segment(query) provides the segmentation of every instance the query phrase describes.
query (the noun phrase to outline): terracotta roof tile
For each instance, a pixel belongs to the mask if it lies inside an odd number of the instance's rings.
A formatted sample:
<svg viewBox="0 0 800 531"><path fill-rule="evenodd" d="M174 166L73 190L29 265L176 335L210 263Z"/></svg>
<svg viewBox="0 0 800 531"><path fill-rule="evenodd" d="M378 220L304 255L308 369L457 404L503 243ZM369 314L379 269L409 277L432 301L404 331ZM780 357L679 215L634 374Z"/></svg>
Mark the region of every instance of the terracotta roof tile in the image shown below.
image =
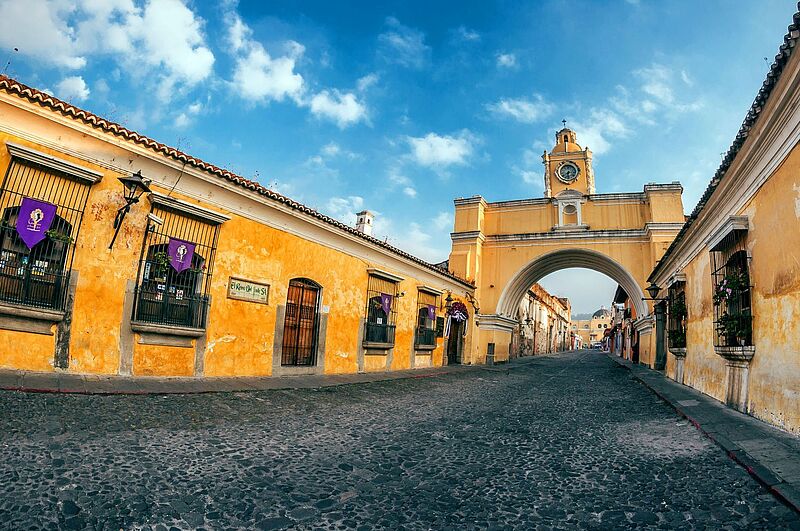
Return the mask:
<svg viewBox="0 0 800 531"><path fill-rule="evenodd" d="M466 286L471 287L475 284L469 282L451 273L373 237L367 235L349 226L289 198L271 190L256 182L194 157L174 148L131 130L34 88L28 86L4 75L0 75L0 90L79 121L113 135L146 147L165 156L210 173L312 217L318 219L343 231L352 234L437 273L447 277Z"/></svg>

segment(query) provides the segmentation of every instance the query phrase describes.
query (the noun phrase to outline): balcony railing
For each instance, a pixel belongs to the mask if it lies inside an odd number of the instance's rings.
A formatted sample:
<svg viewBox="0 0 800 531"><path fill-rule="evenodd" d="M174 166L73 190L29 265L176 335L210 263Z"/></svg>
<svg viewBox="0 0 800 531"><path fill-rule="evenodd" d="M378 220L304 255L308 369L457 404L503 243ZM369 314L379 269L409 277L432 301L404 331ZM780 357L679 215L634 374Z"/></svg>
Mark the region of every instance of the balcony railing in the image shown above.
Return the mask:
<svg viewBox="0 0 800 531"><path fill-rule="evenodd" d="M374 343L394 345L395 339L395 325L381 324L366 322L365 325L365 329L364 342L369 343Z"/></svg>
<svg viewBox="0 0 800 531"><path fill-rule="evenodd" d="M421 327L416 329L415 334L415 347L436 347L436 330L428 328Z"/></svg>
<svg viewBox="0 0 800 531"><path fill-rule="evenodd" d="M150 291L137 288L135 294L135 303L133 315L134 321L171 326L201 329L205 327L207 313L209 302L208 297L199 295L184 296L160 291Z"/></svg>

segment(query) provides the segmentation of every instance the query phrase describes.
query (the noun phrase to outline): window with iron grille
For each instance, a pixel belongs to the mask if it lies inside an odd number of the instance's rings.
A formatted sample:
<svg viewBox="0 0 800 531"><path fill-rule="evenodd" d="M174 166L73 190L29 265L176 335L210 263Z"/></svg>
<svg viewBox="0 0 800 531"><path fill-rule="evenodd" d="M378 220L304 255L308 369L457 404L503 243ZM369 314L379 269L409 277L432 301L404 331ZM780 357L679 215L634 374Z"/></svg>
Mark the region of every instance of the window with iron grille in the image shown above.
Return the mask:
<svg viewBox="0 0 800 531"><path fill-rule="evenodd" d="M432 293L418 289L417 310L417 320L415 334L415 347L436 347L436 311L438 307L438 296Z"/></svg>
<svg viewBox="0 0 800 531"><path fill-rule="evenodd" d="M368 282L367 299L365 314L365 330L364 341L368 343L375 343L389 345L394 345L395 337L396 310L398 290L398 282L376 275L370 274Z"/></svg>
<svg viewBox="0 0 800 531"><path fill-rule="evenodd" d="M711 258L713 289L712 295L714 308L715 346L752 346L752 326L751 285L749 275L749 259L746 248L746 230L734 230L712 249Z"/></svg>
<svg viewBox="0 0 800 531"><path fill-rule="evenodd" d="M321 286L312 280L303 278L290 280L287 297L282 345L281 362L282 366L312 366L316 364L316 358L319 329L319 310Z"/></svg>
<svg viewBox="0 0 800 531"><path fill-rule="evenodd" d="M151 213L163 220L163 224L149 223L142 246L133 313L133 321L170 326L200 329L205 328L209 299L209 293L219 229L219 225L209 223L180 212L152 205ZM170 263L169 246L171 238L194 244L193 254L180 272Z"/></svg>
<svg viewBox="0 0 800 531"><path fill-rule="evenodd" d="M0 291L0 300L21 305L63 311L75 247L91 184L64 172L36 163L12 157L0 190ZM55 205L55 216L43 239L29 249L16 229L22 203L27 198Z"/></svg>
<svg viewBox="0 0 800 531"><path fill-rule="evenodd" d="M686 348L686 325L688 313L687 312L685 292L685 282L680 281L672 284L668 290L668 342L670 348Z"/></svg>

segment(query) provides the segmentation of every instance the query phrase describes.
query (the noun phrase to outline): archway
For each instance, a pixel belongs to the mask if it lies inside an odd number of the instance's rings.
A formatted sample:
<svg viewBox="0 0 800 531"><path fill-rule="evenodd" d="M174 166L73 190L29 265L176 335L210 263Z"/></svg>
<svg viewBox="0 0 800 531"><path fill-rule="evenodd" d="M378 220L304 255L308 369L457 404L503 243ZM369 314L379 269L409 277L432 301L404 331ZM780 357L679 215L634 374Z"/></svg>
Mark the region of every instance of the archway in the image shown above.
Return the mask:
<svg viewBox="0 0 800 531"><path fill-rule="evenodd" d="M528 289L535 283L548 274L567 268L586 268L605 274L619 284L628 295L636 310L637 315L645 317L649 312L642 289L633 277L624 267L614 260L600 252L584 249L562 249L545 254L535 259L518 271L508 282L503 289L497 304L497 314L509 317L514 317Z"/></svg>

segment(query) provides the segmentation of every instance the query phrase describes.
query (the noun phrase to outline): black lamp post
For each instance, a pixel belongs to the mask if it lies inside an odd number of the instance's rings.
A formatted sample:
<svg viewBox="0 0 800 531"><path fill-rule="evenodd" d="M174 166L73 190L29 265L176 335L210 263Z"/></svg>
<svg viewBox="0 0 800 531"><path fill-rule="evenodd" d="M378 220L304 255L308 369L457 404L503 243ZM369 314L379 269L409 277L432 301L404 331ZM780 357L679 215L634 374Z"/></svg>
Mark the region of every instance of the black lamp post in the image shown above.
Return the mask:
<svg viewBox="0 0 800 531"><path fill-rule="evenodd" d="M448 311L452 306L453 300L452 296L450 292L448 292L446 297L445 300L445 307Z"/></svg>
<svg viewBox="0 0 800 531"><path fill-rule="evenodd" d="M124 185L124 196L126 204L117 211L113 225L115 229L114 235L108 249L112 249L124 219L133 204L138 203L141 196L146 192L150 192L149 185L151 181L143 178L139 169L137 172L129 177L120 177L118 180Z"/></svg>

